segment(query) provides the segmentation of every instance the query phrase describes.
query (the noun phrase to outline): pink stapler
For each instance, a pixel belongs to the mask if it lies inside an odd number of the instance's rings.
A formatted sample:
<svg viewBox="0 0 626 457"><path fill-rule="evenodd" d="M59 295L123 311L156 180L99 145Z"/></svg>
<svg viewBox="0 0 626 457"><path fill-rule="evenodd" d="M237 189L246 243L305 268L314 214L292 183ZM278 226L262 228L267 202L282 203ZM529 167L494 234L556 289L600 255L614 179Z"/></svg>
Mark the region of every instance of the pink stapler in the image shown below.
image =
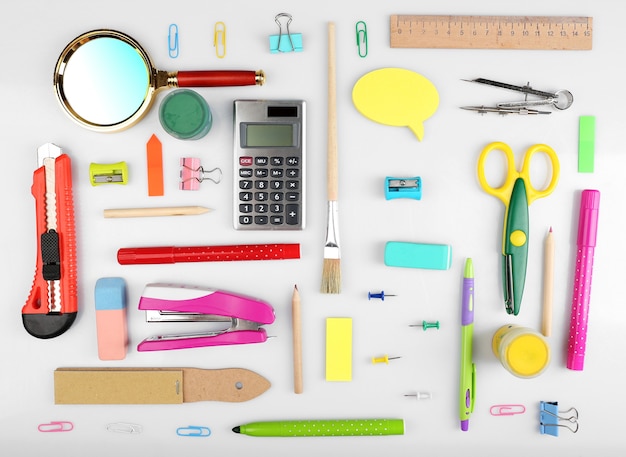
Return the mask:
<svg viewBox="0 0 626 457"><path fill-rule="evenodd" d="M138 351L155 351L225 345L266 342L267 335L261 325L274 323L275 317L274 309L270 304L261 300L229 292L202 287L157 283L146 285L139 302L139 310L146 310L146 322L231 322L230 327L224 330L196 333L165 335L147 338L138 345Z"/></svg>

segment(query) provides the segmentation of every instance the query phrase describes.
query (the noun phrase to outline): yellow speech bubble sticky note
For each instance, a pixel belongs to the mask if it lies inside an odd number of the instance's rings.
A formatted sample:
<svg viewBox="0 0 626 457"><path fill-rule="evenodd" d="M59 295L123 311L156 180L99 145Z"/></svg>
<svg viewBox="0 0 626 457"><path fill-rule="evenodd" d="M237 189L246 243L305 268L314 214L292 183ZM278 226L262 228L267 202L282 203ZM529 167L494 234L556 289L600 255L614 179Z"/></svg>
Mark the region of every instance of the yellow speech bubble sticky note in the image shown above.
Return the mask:
<svg viewBox="0 0 626 457"><path fill-rule="evenodd" d="M423 122L434 114L439 104L439 95L435 86L425 77L412 71L400 68L383 68L366 74L357 81L353 88L352 96L354 105L361 114L371 120L385 125L396 126L408 126L421 142L424 135L424 127Z"/></svg>

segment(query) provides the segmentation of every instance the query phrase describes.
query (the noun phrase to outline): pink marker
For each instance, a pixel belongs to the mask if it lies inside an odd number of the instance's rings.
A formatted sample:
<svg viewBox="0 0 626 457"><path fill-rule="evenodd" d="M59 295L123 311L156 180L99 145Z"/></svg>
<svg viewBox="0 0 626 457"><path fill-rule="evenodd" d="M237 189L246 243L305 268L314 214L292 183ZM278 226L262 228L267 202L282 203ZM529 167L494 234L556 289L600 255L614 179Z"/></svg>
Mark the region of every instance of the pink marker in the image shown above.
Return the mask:
<svg viewBox="0 0 626 457"><path fill-rule="evenodd" d="M588 325L588 317L593 267L594 251L596 245L600 192L596 190L582 190L578 230L576 265L569 335L567 362L567 369L583 371Z"/></svg>

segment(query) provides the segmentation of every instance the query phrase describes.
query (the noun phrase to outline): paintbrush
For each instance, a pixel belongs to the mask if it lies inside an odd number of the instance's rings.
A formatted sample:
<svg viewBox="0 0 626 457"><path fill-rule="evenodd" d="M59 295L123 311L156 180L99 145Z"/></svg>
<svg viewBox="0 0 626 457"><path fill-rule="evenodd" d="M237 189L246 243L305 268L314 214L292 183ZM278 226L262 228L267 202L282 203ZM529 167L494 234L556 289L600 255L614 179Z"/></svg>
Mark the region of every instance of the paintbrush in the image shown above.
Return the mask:
<svg viewBox="0 0 626 457"><path fill-rule="evenodd" d="M335 39L335 24L331 22L328 26L328 133L327 156L327 177L328 209L326 237L325 241L321 293L339 293L341 288L340 251L339 242L338 219L338 165L337 130L336 97Z"/></svg>

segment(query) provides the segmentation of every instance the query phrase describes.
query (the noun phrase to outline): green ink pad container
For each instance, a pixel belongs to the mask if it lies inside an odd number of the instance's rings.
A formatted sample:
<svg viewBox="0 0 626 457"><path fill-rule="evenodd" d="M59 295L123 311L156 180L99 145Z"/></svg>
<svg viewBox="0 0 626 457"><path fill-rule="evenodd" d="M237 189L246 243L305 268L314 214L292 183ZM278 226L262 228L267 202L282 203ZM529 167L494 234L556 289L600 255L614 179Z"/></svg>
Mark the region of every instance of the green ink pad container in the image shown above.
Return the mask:
<svg viewBox="0 0 626 457"><path fill-rule="evenodd" d="M212 124L212 116L209 106L204 98L195 91L187 89L177 89L168 94L161 103L159 113L159 118L162 126L166 132L176 138L184 140L196 140L202 138L210 131Z"/></svg>

